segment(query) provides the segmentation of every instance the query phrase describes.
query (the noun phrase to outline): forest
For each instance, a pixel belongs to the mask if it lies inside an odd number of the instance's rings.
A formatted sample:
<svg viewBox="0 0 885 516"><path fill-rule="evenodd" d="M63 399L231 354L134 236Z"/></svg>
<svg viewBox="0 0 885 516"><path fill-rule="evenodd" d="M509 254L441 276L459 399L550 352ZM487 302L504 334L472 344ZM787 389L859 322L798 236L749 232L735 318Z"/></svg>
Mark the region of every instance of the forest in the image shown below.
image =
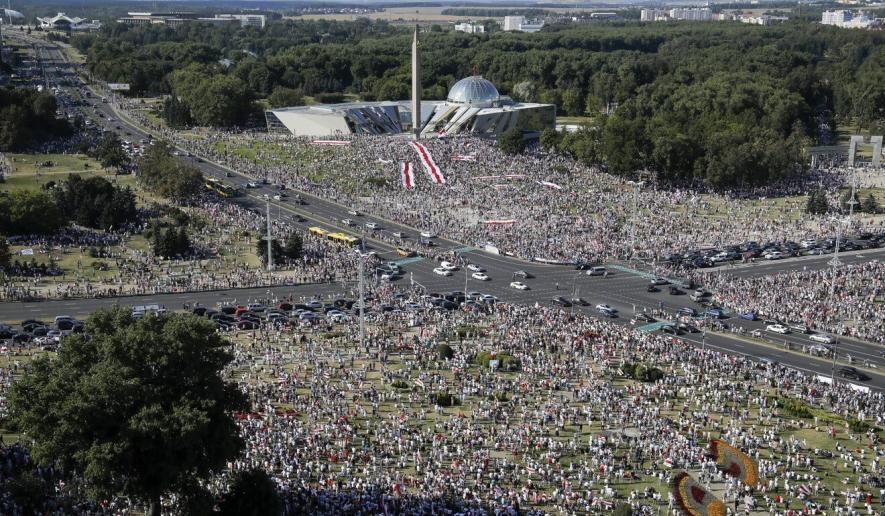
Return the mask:
<svg viewBox="0 0 885 516"><path fill-rule="evenodd" d="M595 126L559 143L559 148L589 162L603 164L615 173L629 174L642 167L658 171L660 179L728 184L761 183L802 169L802 150L819 140L819 126L847 123L880 130L885 122L885 33L842 29L801 22L765 27L723 22L650 24L622 23L551 26L536 34L504 33L471 35L432 28L422 34L424 99L443 99L453 82L476 71L515 99L556 104L560 115L591 115ZM175 28L108 26L100 33L74 37L72 43L87 55L89 69L103 80L131 83L135 95L172 94L199 125L244 126L255 120L256 100L271 98L296 100L331 93L350 93L364 100L396 100L409 98L409 29L360 19L354 22L291 21L269 24L265 29L187 25Z"/></svg>
<svg viewBox="0 0 885 516"><path fill-rule="evenodd" d="M28 150L48 139L68 134L71 128L66 120L56 118L57 101L51 94L27 88L16 89L10 88L0 88L0 151L9 152Z"/></svg>

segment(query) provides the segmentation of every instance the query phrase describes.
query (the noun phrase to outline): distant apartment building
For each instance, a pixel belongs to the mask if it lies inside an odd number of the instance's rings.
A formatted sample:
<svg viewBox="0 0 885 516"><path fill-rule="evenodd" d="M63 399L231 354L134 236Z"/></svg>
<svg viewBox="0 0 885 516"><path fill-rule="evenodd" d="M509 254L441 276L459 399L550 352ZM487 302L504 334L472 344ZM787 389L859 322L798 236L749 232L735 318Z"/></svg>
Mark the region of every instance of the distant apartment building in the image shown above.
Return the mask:
<svg viewBox="0 0 885 516"><path fill-rule="evenodd" d="M217 24L238 24L243 27L250 26L262 28L266 26L266 15L244 14L217 14L212 17L201 17L192 12L168 12L164 13L142 12L129 12L126 17L118 19L119 23L135 26L156 24L174 26L195 22Z"/></svg>
<svg viewBox="0 0 885 516"><path fill-rule="evenodd" d="M822 14L821 24L836 26L842 28L869 28L882 23L871 17L868 13L861 11L856 15L852 10L833 10L831 11L824 11Z"/></svg>
<svg viewBox="0 0 885 516"><path fill-rule="evenodd" d="M528 21L522 16L505 16L503 26L504 31L515 31L532 33L540 31L544 27L544 22L540 20L536 21L534 20Z"/></svg>
<svg viewBox="0 0 885 516"><path fill-rule="evenodd" d="M708 8L674 8L669 11L669 17L674 20L697 21L707 21L712 20L712 11Z"/></svg>
<svg viewBox="0 0 885 516"><path fill-rule="evenodd" d="M656 9L642 9L640 13L640 20L649 22L669 20L669 15L667 11Z"/></svg>
<svg viewBox="0 0 885 516"><path fill-rule="evenodd" d="M485 33L485 27L480 24L475 24L467 22L459 23L454 26L455 31L457 31L472 34L481 33Z"/></svg>

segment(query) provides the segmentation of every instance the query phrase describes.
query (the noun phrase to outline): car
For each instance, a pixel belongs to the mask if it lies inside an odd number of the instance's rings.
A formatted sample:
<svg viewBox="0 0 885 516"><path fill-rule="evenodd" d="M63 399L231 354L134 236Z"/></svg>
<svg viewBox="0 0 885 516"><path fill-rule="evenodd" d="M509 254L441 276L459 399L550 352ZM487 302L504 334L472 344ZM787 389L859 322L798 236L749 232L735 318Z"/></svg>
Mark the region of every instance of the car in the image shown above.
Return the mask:
<svg viewBox="0 0 885 516"><path fill-rule="evenodd" d="M348 214L352 216L360 216L360 214L357 210L353 209L352 209L348 211Z"/></svg>
<svg viewBox="0 0 885 516"><path fill-rule="evenodd" d="M485 272L484 268L476 264L471 263L467 265L467 268L472 271L482 273L480 272Z"/></svg>
<svg viewBox="0 0 885 516"><path fill-rule="evenodd" d="M459 268L456 264L446 261L442 261L440 264L440 268L442 268L449 271L455 271L459 269Z"/></svg>
<svg viewBox="0 0 885 516"><path fill-rule="evenodd" d="M655 322L656 320L655 318L645 313L637 313L634 318L638 321L642 322L651 323Z"/></svg>
<svg viewBox="0 0 885 516"><path fill-rule="evenodd" d="M738 314L739 318L751 321L753 321L757 320L757 314L753 311L739 311Z"/></svg>
<svg viewBox="0 0 885 516"><path fill-rule="evenodd" d="M751 331L750 335L753 337L758 338L762 338L763 333L759 330L758 329Z"/></svg>
<svg viewBox="0 0 885 516"><path fill-rule="evenodd" d="M653 285L658 286L666 285L670 283L667 279L660 277L655 277L649 282Z"/></svg>
<svg viewBox="0 0 885 516"><path fill-rule="evenodd" d="M589 306L590 303L584 299L580 297L575 297L571 299L571 301L574 305L581 306Z"/></svg>
<svg viewBox="0 0 885 516"><path fill-rule="evenodd" d="M766 330L775 333L782 334L786 334L790 333L790 329L782 324L772 324L767 326L766 325Z"/></svg>
<svg viewBox="0 0 885 516"><path fill-rule="evenodd" d="M365 227L372 230L375 230L380 228L380 226L378 223L374 222L367 222L366 224L365 222Z"/></svg>
<svg viewBox="0 0 885 516"><path fill-rule="evenodd" d="M684 294L684 291L679 288L675 286L670 286L669 289L669 294L672 295L680 295Z"/></svg>
<svg viewBox="0 0 885 516"><path fill-rule="evenodd" d="M690 333L697 333L700 331L696 326L686 323L678 323L677 328L685 332Z"/></svg>
<svg viewBox="0 0 885 516"><path fill-rule="evenodd" d="M723 310L719 308L711 307L704 312L705 317L711 317L717 319L724 318L725 314Z"/></svg>
<svg viewBox="0 0 885 516"><path fill-rule="evenodd" d="M436 234L430 231L420 231L420 236L427 239L436 238Z"/></svg>
<svg viewBox="0 0 885 516"><path fill-rule="evenodd" d="M775 366L779 364L779 362L775 359L771 357L765 355L761 355L757 357L760 363L766 365Z"/></svg>
<svg viewBox="0 0 885 516"><path fill-rule="evenodd" d="M396 238L400 238L401 239L405 237L405 235L403 232L399 231L396 231L391 234Z"/></svg>
<svg viewBox="0 0 885 516"><path fill-rule="evenodd" d="M483 294L481 298L482 301L488 304L490 304L494 303L498 301L498 299L496 296L488 294Z"/></svg>
<svg viewBox="0 0 885 516"><path fill-rule="evenodd" d="M564 297L562 296L557 296L552 298L552 303L558 306L565 307L571 307L572 303Z"/></svg>
<svg viewBox="0 0 885 516"><path fill-rule="evenodd" d="M433 272L438 275L445 276L451 276L452 272L444 268L440 267L433 269Z"/></svg>
<svg viewBox="0 0 885 516"><path fill-rule="evenodd" d="M808 352L813 355L818 356L822 356L826 357L831 356L833 350L828 346L820 344L815 345L808 348Z"/></svg>
<svg viewBox="0 0 885 516"><path fill-rule="evenodd" d="M383 281L392 281L400 277L398 273L396 272L387 272L381 274L380 279Z"/></svg>
<svg viewBox="0 0 885 516"><path fill-rule="evenodd" d="M259 185L255 182L247 182L245 186L248 189L252 189L259 188Z"/></svg>
<svg viewBox="0 0 885 516"><path fill-rule="evenodd" d="M660 290L657 286L652 283L651 283L647 285L646 290L646 291L652 293L657 292L661 291Z"/></svg>
<svg viewBox="0 0 885 516"><path fill-rule="evenodd" d="M607 268L600 266L594 266L586 271L586 275L591 276L603 276L607 274Z"/></svg>
<svg viewBox="0 0 885 516"><path fill-rule="evenodd" d="M676 312L680 315L694 316L697 315L697 311L693 308L689 307L682 307Z"/></svg>
<svg viewBox="0 0 885 516"><path fill-rule="evenodd" d="M597 311L603 311L616 312L615 308L614 310L610 305L603 303L601 303L594 306Z"/></svg>
<svg viewBox="0 0 885 516"><path fill-rule="evenodd" d="M838 375L843 378L852 379L862 381L869 379L870 378L853 367L847 366L840 366L837 371Z"/></svg>
<svg viewBox="0 0 885 516"><path fill-rule="evenodd" d="M510 287L519 290L529 290L529 287L525 284L521 282L517 281L514 281L510 283Z"/></svg>
<svg viewBox="0 0 885 516"><path fill-rule="evenodd" d="M281 201L284 196L285 195L279 194L277 194L273 196L273 199L277 201Z"/></svg>
<svg viewBox="0 0 885 516"><path fill-rule="evenodd" d="M342 224L343 224L346 226L352 226L354 223L352 219L347 218L342 220Z"/></svg>
<svg viewBox="0 0 885 516"><path fill-rule="evenodd" d="M682 330L672 325L667 324L660 327L660 331L667 334L678 335L679 335L683 334Z"/></svg>
<svg viewBox="0 0 885 516"><path fill-rule="evenodd" d="M422 238L418 241L420 245L427 247L433 247L437 245L433 240L429 239L424 239Z"/></svg>
<svg viewBox="0 0 885 516"><path fill-rule="evenodd" d="M397 248L396 251L398 255L405 257L413 257L417 255L415 251L403 248Z"/></svg>
<svg viewBox="0 0 885 516"><path fill-rule="evenodd" d="M806 325L799 323L789 323L788 326L791 330L801 334L805 334L810 333L810 329Z"/></svg>
<svg viewBox="0 0 885 516"><path fill-rule="evenodd" d="M592 264L585 262L576 262L575 265L575 270L588 270L592 268Z"/></svg>
<svg viewBox="0 0 885 516"><path fill-rule="evenodd" d="M836 340L832 336L825 334L816 334L809 335L809 340L820 343L827 344L831 344Z"/></svg>
<svg viewBox="0 0 885 516"><path fill-rule="evenodd" d="M763 256L768 260L778 260L783 258L784 256L782 252L778 251L772 251L768 253Z"/></svg>
<svg viewBox="0 0 885 516"><path fill-rule="evenodd" d="M474 279L482 281L489 281L490 279L485 273L479 272L475 272L470 276Z"/></svg>
<svg viewBox="0 0 885 516"><path fill-rule="evenodd" d="M513 277L518 277L524 279L529 279L534 277L533 275L523 270L518 270L513 273Z"/></svg>

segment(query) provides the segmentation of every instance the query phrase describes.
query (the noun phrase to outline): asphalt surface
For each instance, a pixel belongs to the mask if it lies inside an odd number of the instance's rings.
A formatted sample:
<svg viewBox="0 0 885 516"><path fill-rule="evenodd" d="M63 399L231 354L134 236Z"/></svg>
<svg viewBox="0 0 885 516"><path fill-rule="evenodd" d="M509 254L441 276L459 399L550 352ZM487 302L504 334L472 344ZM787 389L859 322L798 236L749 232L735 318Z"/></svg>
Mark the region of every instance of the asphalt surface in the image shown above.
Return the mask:
<svg viewBox="0 0 885 516"><path fill-rule="evenodd" d="M429 292L474 291L491 294L506 302L549 305L554 296L582 297L590 306L575 306L569 309L598 315L594 306L605 302L620 313L613 321L628 324L634 313L659 309L673 314L681 307L701 308L686 295L670 296L665 286L657 293L646 292L649 275L643 272L644 265L608 264L608 277L589 276L570 267L531 263L505 256L487 253L467 244L436 237L435 242L442 248L456 251L466 260L483 268L491 280L481 281L472 278L463 268L447 278L432 272L439 263L425 258L409 259L403 266L406 275L395 282L405 286L417 282ZM244 194L231 200L263 213L269 196L272 217L281 217L300 227L316 226L363 237L366 249L374 251L387 261L402 261L394 246L376 238L383 232L402 232L409 241L418 239L420 230L367 214L356 216L349 214L349 207L302 192L288 191L290 197L276 201L271 198L279 191L271 184L248 190L245 185L255 179L197 157L183 157L207 175L238 186ZM211 292L136 296L123 298L70 300L0 304L0 321L17 322L27 318L50 319L57 315L83 316L97 309L117 304L125 305L161 304L172 310L196 302L210 307L220 303L245 303L248 299L282 297L308 298L341 295L354 290L355 286L341 283L290 287L258 288ZM764 331L764 323L741 320L733 316L722 321L747 331L762 330L763 339L723 332L691 333L678 337L695 344L726 352L770 359L803 371L829 376L833 368L831 359L817 358L801 352L802 346L813 346L807 335L779 335ZM871 377L861 385L885 390L885 360L881 355L883 346L842 338L838 345L841 366L849 354L855 361L854 365ZM749 277L786 271L827 267L832 254L720 267L724 272ZM121 138L133 141L148 138L148 134L92 95L88 100L92 105L81 108L94 122L119 133ZM64 75L72 77L73 68L56 46L37 40L36 44L50 82ZM885 258L885 248L839 254L843 264ZM528 271L534 278L520 280L531 288L523 292L509 287L516 270ZM366 222L376 222L382 227L374 232L365 228ZM345 226L341 220L351 218L359 226ZM307 202L303 205L296 202L295 193ZM864 359L872 367L863 367Z"/></svg>

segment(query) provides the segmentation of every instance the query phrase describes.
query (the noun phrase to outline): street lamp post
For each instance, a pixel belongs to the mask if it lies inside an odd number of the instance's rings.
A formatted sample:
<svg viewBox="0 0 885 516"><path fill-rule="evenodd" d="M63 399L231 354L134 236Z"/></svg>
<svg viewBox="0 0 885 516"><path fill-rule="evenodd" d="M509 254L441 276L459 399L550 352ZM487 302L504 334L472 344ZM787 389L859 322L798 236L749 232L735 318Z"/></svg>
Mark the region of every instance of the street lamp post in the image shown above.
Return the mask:
<svg viewBox="0 0 885 516"><path fill-rule="evenodd" d="M627 260L632 260L635 250L635 242L636 238L635 231L636 222L638 211L639 192L644 183L641 179L641 174L640 177L640 181L635 181L631 180L626 183L634 187L633 210L631 218L630 239L630 253Z"/></svg>
<svg viewBox="0 0 885 516"><path fill-rule="evenodd" d="M839 254L841 231L841 221L836 217L836 236L834 252L834 257L829 263L832 268L832 274L829 297L832 304L835 304L835 293L837 273L837 269L841 263L839 259ZM838 352L838 345L839 341L837 336L836 342L834 343L831 376L832 385L835 386L836 382L835 370Z"/></svg>

